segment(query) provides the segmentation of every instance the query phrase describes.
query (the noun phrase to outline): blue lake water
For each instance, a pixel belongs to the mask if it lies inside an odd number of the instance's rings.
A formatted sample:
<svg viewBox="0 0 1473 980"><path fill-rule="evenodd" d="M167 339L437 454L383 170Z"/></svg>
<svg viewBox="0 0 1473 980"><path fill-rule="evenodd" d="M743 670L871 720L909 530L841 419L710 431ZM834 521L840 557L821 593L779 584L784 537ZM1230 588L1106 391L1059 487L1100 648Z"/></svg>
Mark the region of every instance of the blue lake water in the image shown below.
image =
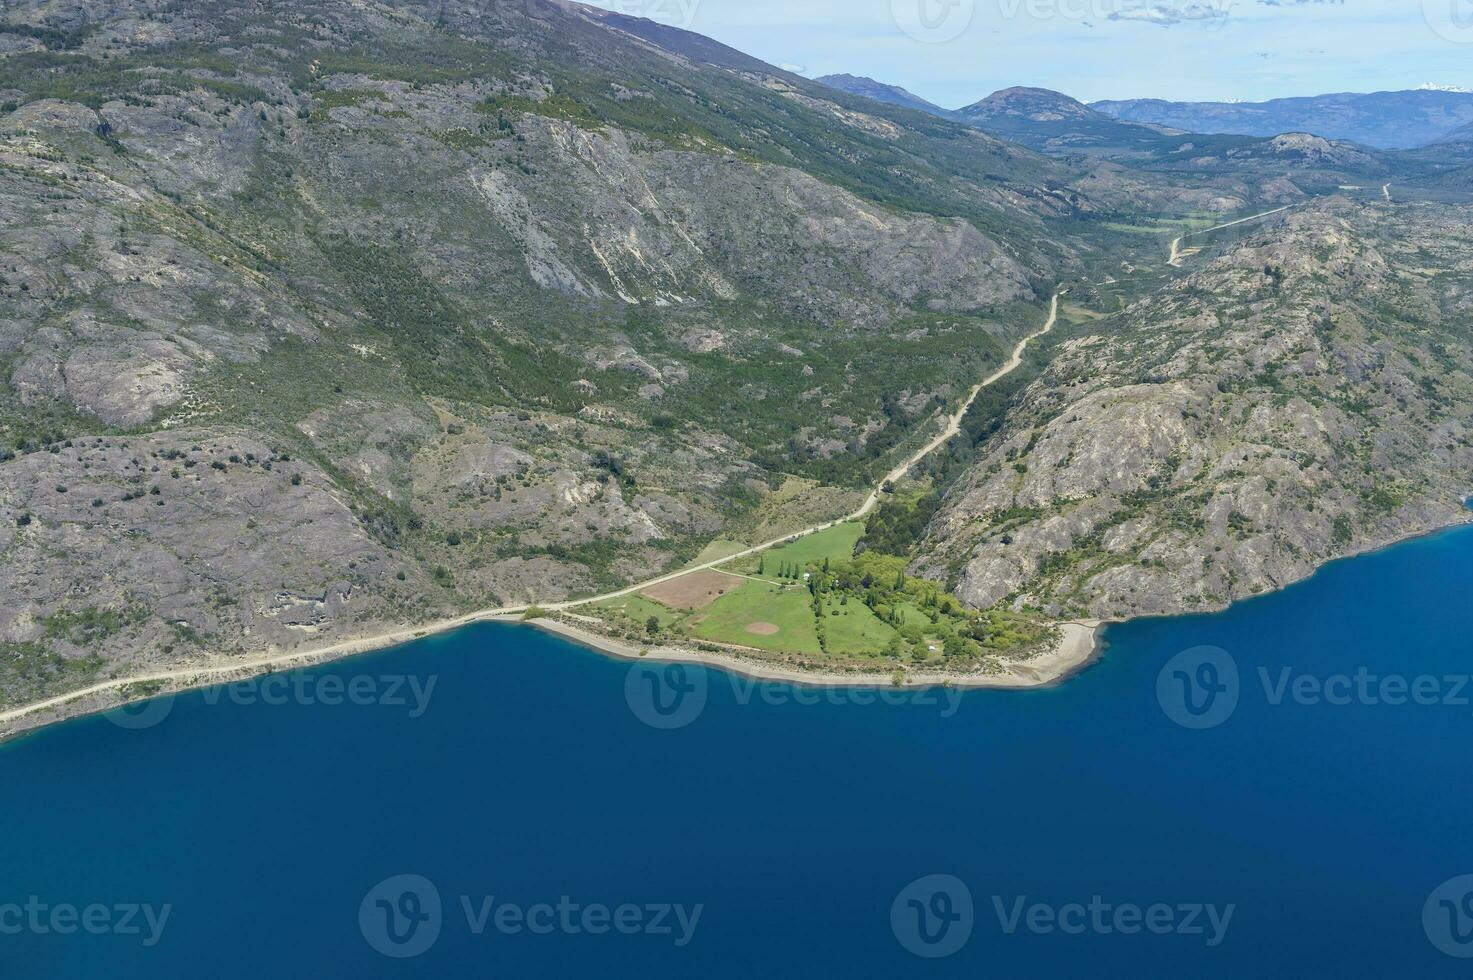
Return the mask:
<svg viewBox="0 0 1473 980"><path fill-rule="evenodd" d="M1473 872L1473 692L1457 682L1473 668L1473 527L1330 566L1311 581L1215 615L1135 622L1109 629L1106 657L1058 689L882 704L840 693L798 703L787 688L755 690L725 674L624 665L520 626L487 626L310 671L291 692L258 687L182 695L128 729L100 716L58 726L0 748L0 976L11 977L781 977L1467 977L1473 948L1473 885L1447 881ZM92 905L96 934L57 931ZM129 907L169 911L160 930ZM389 690L402 674L432 691ZM1284 667L1301 674L1276 698Z"/></svg>

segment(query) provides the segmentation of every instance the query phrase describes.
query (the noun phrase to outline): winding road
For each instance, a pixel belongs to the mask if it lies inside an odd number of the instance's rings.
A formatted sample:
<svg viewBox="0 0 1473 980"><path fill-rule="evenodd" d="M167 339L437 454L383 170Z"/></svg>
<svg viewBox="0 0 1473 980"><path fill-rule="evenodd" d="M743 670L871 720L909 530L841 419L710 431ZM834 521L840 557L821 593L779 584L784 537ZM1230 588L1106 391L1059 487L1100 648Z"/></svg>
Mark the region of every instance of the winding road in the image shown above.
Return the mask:
<svg viewBox="0 0 1473 980"><path fill-rule="evenodd" d="M1171 242L1168 262L1170 266L1180 268L1185 255L1180 252L1180 245L1185 239L1195 237L1226 228L1231 227L1289 210L1306 202L1301 202L1258 214L1253 215L1186 234L1175 239Z"/></svg>
<svg viewBox="0 0 1473 980"><path fill-rule="evenodd" d="M721 558L662 575L602 595L574 600L483 609L459 617L335 644L327 647L206 666L177 669L112 680L0 713L0 727L32 714L64 706L68 702L138 685L166 685L180 681L186 686L199 686L211 681L238 679L280 668L313 664L406 642L478 623L520 616L532 610L565 611L626 596L698 572L716 569L723 565L867 516L878 506L886 486L902 479L909 470L959 433L964 418L982 391L1016 371L1022 364L1029 344L1055 329L1063 289L1052 297L1048 316L1042 328L1021 339L1004 365L971 389L968 397L933 438L885 476L856 511L834 520L785 535Z"/></svg>

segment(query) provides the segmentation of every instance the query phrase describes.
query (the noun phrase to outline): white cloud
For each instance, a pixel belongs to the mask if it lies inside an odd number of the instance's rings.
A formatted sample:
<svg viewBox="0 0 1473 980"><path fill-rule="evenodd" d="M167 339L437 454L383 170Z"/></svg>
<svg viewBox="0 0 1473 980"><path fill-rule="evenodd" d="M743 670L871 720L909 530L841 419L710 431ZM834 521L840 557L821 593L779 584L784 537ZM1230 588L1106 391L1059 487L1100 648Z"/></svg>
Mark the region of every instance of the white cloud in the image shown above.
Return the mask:
<svg viewBox="0 0 1473 980"><path fill-rule="evenodd" d="M1176 2L1169 0L1150 0L1111 12L1108 19L1116 21L1136 21L1166 26L1192 21L1221 22L1229 17L1229 3L1224 0L1180 0Z"/></svg>

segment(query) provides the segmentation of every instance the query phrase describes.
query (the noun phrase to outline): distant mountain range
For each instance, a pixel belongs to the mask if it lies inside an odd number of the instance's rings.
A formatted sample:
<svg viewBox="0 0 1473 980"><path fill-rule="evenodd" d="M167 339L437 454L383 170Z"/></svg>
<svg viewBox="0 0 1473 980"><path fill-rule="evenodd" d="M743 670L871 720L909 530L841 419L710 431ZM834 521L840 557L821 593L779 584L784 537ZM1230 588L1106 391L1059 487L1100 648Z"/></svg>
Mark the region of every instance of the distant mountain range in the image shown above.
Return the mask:
<svg viewBox="0 0 1473 980"><path fill-rule="evenodd" d="M900 105L970 125L1036 149L1057 152L1148 149L1165 136L1193 133L1247 136L1264 138L1300 132L1380 149L1409 149L1437 143L1473 141L1473 93L1432 90L1415 90L1364 94L1346 93L1249 103L1175 102L1153 99L1085 103L1049 89L1019 87L1004 89L962 109L946 110L904 89L861 76L838 74L816 79L820 84L894 105Z"/></svg>
<svg viewBox="0 0 1473 980"><path fill-rule="evenodd" d="M1060 93L1040 88L1014 87L997 92L978 102L952 113L951 118L1034 148L1054 152L1088 151L1094 149L1129 150L1154 146L1168 130L1158 127L1118 120Z"/></svg>
<svg viewBox="0 0 1473 980"><path fill-rule="evenodd" d="M832 74L815 79L819 84L886 103L925 112L945 118L953 118L954 114L900 87L885 84L870 78L845 74Z"/></svg>
<svg viewBox="0 0 1473 980"><path fill-rule="evenodd" d="M946 110L902 88L860 76L837 74L815 79L822 85L889 104L910 108L971 126L1033 148L1053 152L1072 152L1096 149L1133 149L1156 142L1164 132L1162 128L1118 120L1061 93L1041 88L1017 87L1001 90L973 104L956 110Z"/></svg>
<svg viewBox="0 0 1473 980"><path fill-rule="evenodd" d="M1473 122L1459 128L1445 135L1435 142L1439 144L1466 143L1473 143Z"/></svg>
<svg viewBox="0 0 1473 980"><path fill-rule="evenodd" d="M1382 149L1407 149L1440 141L1459 128L1473 124L1473 93L1425 90L1364 94L1344 93L1252 103L1182 103L1154 99L1092 102L1092 108L1121 120L1165 126L1187 131L1267 137L1290 132L1306 132L1332 139L1347 140Z"/></svg>

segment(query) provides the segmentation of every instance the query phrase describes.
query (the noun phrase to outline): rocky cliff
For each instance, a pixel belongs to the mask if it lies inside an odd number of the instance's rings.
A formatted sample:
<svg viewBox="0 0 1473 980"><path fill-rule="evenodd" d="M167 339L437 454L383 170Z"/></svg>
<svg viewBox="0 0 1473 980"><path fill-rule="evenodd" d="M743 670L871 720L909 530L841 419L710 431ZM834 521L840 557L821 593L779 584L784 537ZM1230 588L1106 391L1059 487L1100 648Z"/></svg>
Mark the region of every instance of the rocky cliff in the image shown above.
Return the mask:
<svg viewBox="0 0 1473 980"><path fill-rule="evenodd" d="M930 529L918 569L951 580L969 602L1040 604L1058 614L1108 618L1209 609L1304 578L1325 561L1470 517L1461 502L1473 489L1473 359L1469 353L1471 211L1428 206L1400 209L1332 199L1255 230L1199 270L1105 320L1093 322L1064 344L985 447L980 461L951 490Z"/></svg>

